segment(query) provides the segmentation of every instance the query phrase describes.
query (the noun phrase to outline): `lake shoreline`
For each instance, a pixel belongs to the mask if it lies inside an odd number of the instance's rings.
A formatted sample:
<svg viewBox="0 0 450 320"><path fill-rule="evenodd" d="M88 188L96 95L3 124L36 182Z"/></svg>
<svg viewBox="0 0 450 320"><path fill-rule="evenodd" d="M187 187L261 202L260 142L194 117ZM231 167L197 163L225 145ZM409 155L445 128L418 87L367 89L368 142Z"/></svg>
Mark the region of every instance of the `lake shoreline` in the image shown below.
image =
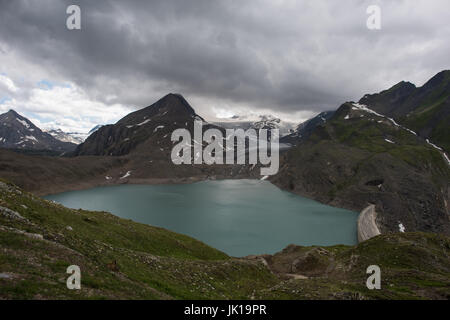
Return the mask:
<svg viewBox="0 0 450 320"><path fill-rule="evenodd" d="M220 176L209 177L201 176L195 176L179 178L135 178L131 176L124 179L117 178L112 180L100 179L96 179L82 182L65 184L52 187L48 187L35 191L31 190L30 192L40 197L44 197L65 192L86 190L98 187L128 185L166 185L189 184L206 181L237 180L261 180L253 177L245 176L230 177ZM270 178L266 180L279 189L290 193L294 195L302 197L339 209L343 209L361 213L366 208L355 205L352 203L347 201L336 199L331 202L326 201L321 197L316 197L310 194L295 190L296 192L287 189L274 182L273 183ZM376 223L377 227L381 227Z"/></svg>
<svg viewBox="0 0 450 320"><path fill-rule="evenodd" d="M165 185L188 184L204 181L236 180L248 179L249 180L258 180L251 177L215 177L213 179L201 176L190 176L192 177L174 178L137 178L129 177L131 178L108 180L104 179L102 180L98 179L76 183L64 184L56 186L51 186L29 191L37 196L42 197L64 192L85 190L98 187L107 186L130 185Z"/></svg>
<svg viewBox="0 0 450 320"><path fill-rule="evenodd" d="M127 184L102 186L85 190L57 193L44 198L56 202L68 208L110 212L118 217L166 229L195 238L232 256L241 257L251 254L272 254L281 250L291 243L304 246L317 245L327 246L332 245L355 245L357 241L357 229L356 222L358 212L335 208L282 190L270 182L257 179L224 179L220 180L199 181L191 184Z"/></svg>
<svg viewBox="0 0 450 320"><path fill-rule="evenodd" d="M88 181L80 181L75 183L61 184L51 186L47 186L38 190L26 190L40 197L42 197L64 192L85 190L98 187L107 186L112 186L128 184L129 185L165 185L188 184L205 181L236 180L260 180L260 178L255 178L251 176L233 176L233 177L217 175L218 176L194 176L178 178L174 177L170 178L136 178L132 176L123 179L117 178L109 180L96 178ZM268 181L279 189L290 193L296 195L316 201L320 203L340 209L361 212L365 207L358 206L348 201L344 201L336 198L333 202L325 201L323 197L301 192L297 190L293 191L278 184L271 181L270 177L265 181Z"/></svg>

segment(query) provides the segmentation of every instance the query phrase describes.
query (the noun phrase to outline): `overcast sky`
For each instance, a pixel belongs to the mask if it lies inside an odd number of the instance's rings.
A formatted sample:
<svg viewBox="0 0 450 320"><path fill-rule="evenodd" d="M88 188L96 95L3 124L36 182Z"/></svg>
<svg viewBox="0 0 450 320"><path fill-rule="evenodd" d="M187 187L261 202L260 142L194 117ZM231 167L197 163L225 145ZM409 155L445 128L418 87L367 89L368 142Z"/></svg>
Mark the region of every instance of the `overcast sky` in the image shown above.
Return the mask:
<svg viewBox="0 0 450 320"><path fill-rule="evenodd" d="M402 80L408 80L419 86L439 71L450 68L450 2L446 0L369 0L322 1L264 0L204 0L112 1L0 0L0 112L12 108L28 117L40 127L59 127L67 131L85 131L97 124L113 123L129 112L149 105L171 91L183 94L199 114L210 120L234 115L251 116L270 113L291 121L301 121L321 111L335 109L345 101L358 100L365 94L381 91ZM81 30L67 30L66 25L66 7L74 3L81 7ZM368 30L366 8L373 3L381 7L381 30Z"/></svg>

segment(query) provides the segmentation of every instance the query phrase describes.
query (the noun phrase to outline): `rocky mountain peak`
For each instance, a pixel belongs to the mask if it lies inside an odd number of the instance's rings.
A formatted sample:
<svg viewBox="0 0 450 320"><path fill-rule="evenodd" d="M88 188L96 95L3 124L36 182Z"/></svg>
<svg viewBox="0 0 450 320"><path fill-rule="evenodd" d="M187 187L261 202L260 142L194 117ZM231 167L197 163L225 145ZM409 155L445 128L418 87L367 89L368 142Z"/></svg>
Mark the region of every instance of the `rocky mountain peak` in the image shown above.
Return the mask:
<svg viewBox="0 0 450 320"><path fill-rule="evenodd" d="M29 121L29 120L17 113L15 110L11 109L9 111L5 113L0 115L0 117L2 120L3 121L8 121L6 120L12 121L16 120L16 119Z"/></svg>
<svg viewBox="0 0 450 320"><path fill-rule="evenodd" d="M6 115L9 115L20 116L15 110L11 109L7 112L6 111Z"/></svg>
<svg viewBox="0 0 450 320"><path fill-rule="evenodd" d="M422 87L418 87L408 82L403 81L394 86L389 89L376 94L366 95L359 101L360 104L367 105L370 109L387 116L394 118L397 122L418 133L418 135L433 142L446 150L450 148L450 138L448 123L450 116L450 70L445 70L438 73L425 83Z"/></svg>
<svg viewBox="0 0 450 320"><path fill-rule="evenodd" d="M122 155L127 154L134 150L145 142L149 143L149 148L155 150L162 152L166 152L172 144L170 140L170 135L175 129L182 128L192 130L194 121L199 120L204 122L203 118L199 116L181 94L170 93L165 96L153 104L149 106L131 113L126 116L113 125L109 125L103 126L89 136L85 142L76 149L75 155Z"/></svg>
<svg viewBox="0 0 450 320"><path fill-rule="evenodd" d="M49 134L44 132L39 128L33 124L30 120L13 110L9 110L8 112L0 115L0 147L23 150L43 150L61 152L74 150L75 144L62 142L56 139Z"/></svg>
<svg viewBox="0 0 450 320"><path fill-rule="evenodd" d="M187 121L198 116L202 121L203 119L196 114L194 109L190 105L181 94L170 93L165 96L153 104L145 108L136 111L129 114L117 122L117 124L124 124L129 125L138 124L145 121L149 122L151 118L158 121L164 120L179 121Z"/></svg>
<svg viewBox="0 0 450 320"><path fill-rule="evenodd" d="M450 85L450 70L445 70L440 72L433 77L429 80L423 85L422 89L432 89L438 87L442 85L445 86Z"/></svg>
<svg viewBox="0 0 450 320"><path fill-rule="evenodd" d="M11 130L24 131L31 131L39 130L31 121L17 113L17 112L11 109L9 111L5 113L0 115L0 121L2 126L11 128Z"/></svg>
<svg viewBox="0 0 450 320"><path fill-rule="evenodd" d="M367 105L379 110L386 114L391 114L395 108L404 103L408 99L410 95L414 93L417 89L415 85L409 82L402 81L388 89L376 94L367 94L362 98L359 101L360 104Z"/></svg>
<svg viewBox="0 0 450 320"><path fill-rule="evenodd" d="M390 88L391 89L389 89L385 91L403 90L408 90L415 89L416 87L414 84L408 81L400 81L400 82Z"/></svg>

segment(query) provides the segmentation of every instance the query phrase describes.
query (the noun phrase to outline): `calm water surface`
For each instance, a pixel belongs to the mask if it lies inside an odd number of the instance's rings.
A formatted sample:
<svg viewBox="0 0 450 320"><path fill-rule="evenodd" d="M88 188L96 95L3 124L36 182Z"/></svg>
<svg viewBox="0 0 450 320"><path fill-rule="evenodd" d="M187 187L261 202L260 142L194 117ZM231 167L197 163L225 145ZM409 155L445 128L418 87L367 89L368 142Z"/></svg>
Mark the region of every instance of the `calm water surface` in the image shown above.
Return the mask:
<svg viewBox="0 0 450 320"><path fill-rule="evenodd" d="M355 244L357 240L356 222L358 213L325 205L281 190L267 181L249 180L223 180L221 181L208 181L191 184L169 185L124 185L93 188L86 190L68 192L47 196L46 199L53 200L68 207L111 212L118 216L139 222L162 227L191 236L233 256L243 256L251 254L275 253L290 244L311 245Z"/></svg>

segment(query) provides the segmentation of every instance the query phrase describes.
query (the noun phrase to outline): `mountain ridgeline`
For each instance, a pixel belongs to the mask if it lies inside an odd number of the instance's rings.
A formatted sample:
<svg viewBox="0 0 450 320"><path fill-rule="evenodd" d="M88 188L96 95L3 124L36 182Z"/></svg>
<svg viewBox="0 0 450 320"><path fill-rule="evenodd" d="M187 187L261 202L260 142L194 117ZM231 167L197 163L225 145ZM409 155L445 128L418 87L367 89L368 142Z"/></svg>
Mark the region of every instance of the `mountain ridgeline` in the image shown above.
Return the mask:
<svg viewBox="0 0 450 320"><path fill-rule="evenodd" d="M401 82L389 89L376 94L369 95L365 95L359 102L380 113L393 118L399 123L418 133L422 137L430 140L447 151L450 151L450 69L439 73L432 78L421 87L417 88L415 85L408 82Z"/></svg>
<svg viewBox="0 0 450 320"><path fill-rule="evenodd" d="M449 134L449 71L443 71L419 88L410 83L402 82L387 90L377 94L364 96L358 103L346 102L336 111L324 112L301 124L291 133L282 137L280 141L292 145L290 149L281 153L280 169L277 175L270 177L270 181L282 188L325 203L358 211L371 204L376 204L377 222L382 232L397 232L404 228L408 231L420 231L450 234L449 206L450 182L450 167L446 153ZM86 140L65 158L19 155L3 150L0 154L0 175L26 189L41 194L57 191L121 183L180 183L213 179L248 178L260 178L258 166L242 165L173 165L170 154L172 147L171 134L175 129L184 128L193 133L194 120L200 120L206 128L226 129L218 123L206 123L180 94L168 94L152 105L129 114L114 124L96 127ZM62 151L63 144L37 128L28 120L11 111L1 116L0 128L9 147L51 148ZM276 119L265 118L256 123L247 123L245 128L273 128L286 127ZM48 145L36 143L50 138ZM47 167L52 162L53 170ZM234 128L238 124L227 124Z"/></svg>
<svg viewBox="0 0 450 320"><path fill-rule="evenodd" d="M63 142L55 138L51 135L43 131L32 123L30 120L20 115L13 110L12 110L0 115L0 148L14 149L24 151L51 151L59 154L70 151L75 149L76 144L67 142Z"/></svg>
<svg viewBox="0 0 450 320"><path fill-rule="evenodd" d="M316 116L298 125L296 129L291 133L281 138L279 142L285 143L289 143L295 145L302 140L308 139L317 126L324 124L334 115L334 111L325 111L327 112L322 112Z"/></svg>

